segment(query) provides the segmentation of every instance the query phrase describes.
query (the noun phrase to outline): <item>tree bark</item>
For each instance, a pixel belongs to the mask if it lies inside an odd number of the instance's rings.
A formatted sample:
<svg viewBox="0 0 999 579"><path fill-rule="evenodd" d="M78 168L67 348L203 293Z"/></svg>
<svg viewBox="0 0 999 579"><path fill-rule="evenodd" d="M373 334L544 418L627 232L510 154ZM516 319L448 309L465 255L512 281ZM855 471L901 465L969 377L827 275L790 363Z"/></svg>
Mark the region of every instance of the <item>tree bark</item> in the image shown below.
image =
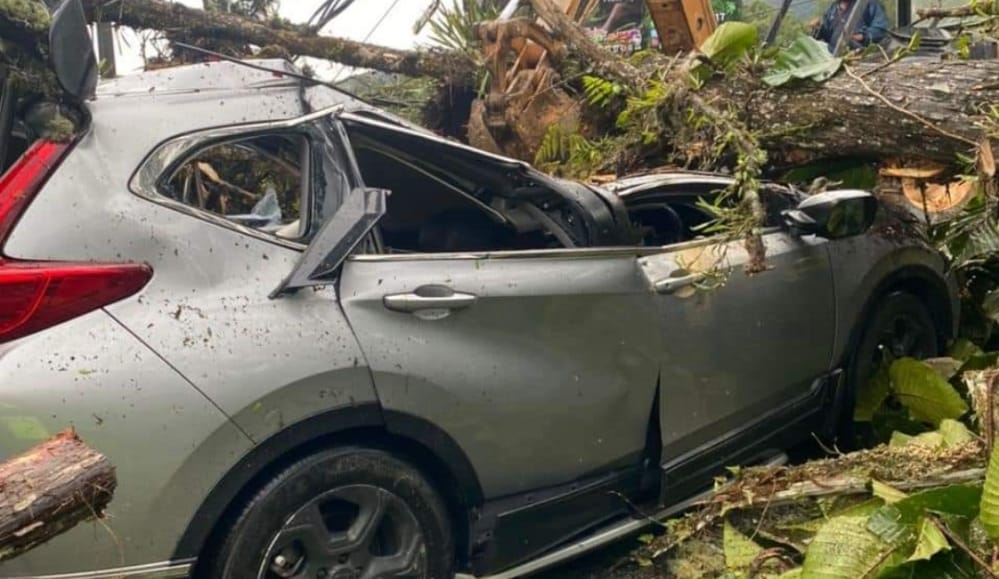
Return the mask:
<svg viewBox="0 0 999 579"><path fill-rule="evenodd" d="M982 137L982 128L977 124L987 107L999 100L999 61L930 61L904 59L888 66L866 64L844 71L821 85L811 84L770 89L758 82L727 78L709 83L703 90L704 96L724 106L734 107L749 126L759 132L762 146L778 156L793 161L797 152L805 151L810 158L845 156L898 157L914 159L930 159L953 163L957 153L968 153Z"/></svg>
<svg viewBox="0 0 999 579"><path fill-rule="evenodd" d="M104 0L83 0L89 20L108 21L135 28L161 30L176 39L189 39L200 38L265 46L280 46L292 54L328 60L354 67L367 68L410 76L429 76L452 85L471 86L474 82L476 70L474 63L466 56L458 53L436 50L406 51L332 37L318 36L306 28L281 21L260 22L225 13L209 13L180 4L158 0L128 0L109 4Z"/></svg>
<svg viewBox="0 0 999 579"><path fill-rule="evenodd" d="M116 483L115 471L108 459L84 444L71 429L59 434L31 450L0 465L0 561L12 558L45 542L87 519L100 516L111 499Z"/></svg>

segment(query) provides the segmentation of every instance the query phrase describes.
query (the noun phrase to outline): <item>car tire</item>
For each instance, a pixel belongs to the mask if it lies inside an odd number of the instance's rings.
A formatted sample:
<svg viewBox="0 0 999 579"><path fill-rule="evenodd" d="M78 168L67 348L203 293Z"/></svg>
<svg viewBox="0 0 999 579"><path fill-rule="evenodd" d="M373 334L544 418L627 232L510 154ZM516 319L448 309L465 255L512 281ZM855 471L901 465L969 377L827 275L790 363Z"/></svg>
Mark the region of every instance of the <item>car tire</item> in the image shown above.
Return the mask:
<svg viewBox="0 0 999 579"><path fill-rule="evenodd" d="M919 359L938 356L940 349L939 333L930 310L922 300L913 294L899 291L888 294L877 301L871 310L863 330L851 353L846 370L846 389L840 421L839 442L852 449L865 432L852 420L857 390L876 373L880 366L884 350L888 350L894 358L911 357Z"/></svg>
<svg viewBox="0 0 999 579"><path fill-rule="evenodd" d="M445 579L454 576L454 543L446 505L424 476L414 467L384 451L355 447L326 450L299 460L285 468L250 499L235 519L220 550L207 566L206 577L232 579L260 578L363 579L388 576L427 579Z"/></svg>

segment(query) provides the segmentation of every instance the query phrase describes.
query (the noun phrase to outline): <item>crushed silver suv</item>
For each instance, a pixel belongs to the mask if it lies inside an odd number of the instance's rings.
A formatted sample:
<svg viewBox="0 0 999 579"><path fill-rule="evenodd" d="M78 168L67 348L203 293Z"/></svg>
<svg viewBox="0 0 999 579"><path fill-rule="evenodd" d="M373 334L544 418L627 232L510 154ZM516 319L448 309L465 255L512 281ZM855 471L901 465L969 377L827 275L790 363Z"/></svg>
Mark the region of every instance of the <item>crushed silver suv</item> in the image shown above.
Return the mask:
<svg viewBox="0 0 999 579"><path fill-rule="evenodd" d="M320 578L519 576L641 528L622 496L644 508L674 508L707 487L724 466L770 460L810 435L836 432L855 388L887 347L896 355L934 355L952 335L957 322L956 293L939 254L914 242L894 239L871 228L879 203L862 191L835 191L811 197L771 184L760 191L768 210L767 271L746 276L744 242L706 236L701 226L713 217L703 206L729 184L725 177L679 172L635 176L601 188L550 178L527 165L436 137L330 89L303 80L283 61L261 61L267 72L224 61L156 71L106 82L84 106L90 123L71 144L36 140L19 128L21 153L0 182L0 461L71 425L115 464L120 482L105 521L77 528L0 567L2 577L170 576Z"/></svg>

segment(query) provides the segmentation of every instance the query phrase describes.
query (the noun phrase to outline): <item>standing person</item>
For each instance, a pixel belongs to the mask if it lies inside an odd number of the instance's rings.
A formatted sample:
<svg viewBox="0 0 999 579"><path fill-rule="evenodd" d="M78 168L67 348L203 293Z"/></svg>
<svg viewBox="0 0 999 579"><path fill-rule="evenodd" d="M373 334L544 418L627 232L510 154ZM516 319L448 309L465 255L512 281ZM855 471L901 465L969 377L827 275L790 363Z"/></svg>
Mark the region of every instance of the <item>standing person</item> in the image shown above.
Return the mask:
<svg viewBox="0 0 999 579"><path fill-rule="evenodd" d="M847 42L850 49L856 49L878 43L887 35L889 24L888 18L884 8L879 0L869 0L856 31L842 31L849 36ZM857 0L836 0L826 11L821 20L815 19L810 24L817 38L826 42L830 52L835 52L835 41L838 33L845 25L850 12Z"/></svg>

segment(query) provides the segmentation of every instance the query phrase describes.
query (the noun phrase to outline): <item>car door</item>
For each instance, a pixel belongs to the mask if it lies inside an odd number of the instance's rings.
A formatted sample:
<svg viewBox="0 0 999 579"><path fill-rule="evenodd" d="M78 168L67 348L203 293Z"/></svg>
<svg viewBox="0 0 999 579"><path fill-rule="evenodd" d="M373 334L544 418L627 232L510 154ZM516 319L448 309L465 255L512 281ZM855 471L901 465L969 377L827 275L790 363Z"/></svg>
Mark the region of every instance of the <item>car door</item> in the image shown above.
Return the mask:
<svg viewBox="0 0 999 579"><path fill-rule="evenodd" d="M443 214L465 211L452 228L488 228L490 219L539 214L550 202L525 201L518 186L530 190L531 199L563 200L574 224L588 223L607 206L594 191L563 191L519 162L363 116L346 113L338 116L347 130L364 184L393 190L377 229L384 244L381 255L356 254L344 262L339 281L342 306L362 346L384 410L434 425L457 443L477 473L486 498L523 493L641 462L655 390L659 337L654 319L655 302L638 267L635 249L542 249L538 244L524 250L483 251L475 240L441 249L412 241L442 236L426 234ZM563 229L543 243L574 245L573 236ZM558 229L555 212L536 223ZM522 239L538 239L536 230Z"/></svg>
<svg viewBox="0 0 999 579"><path fill-rule="evenodd" d="M659 341L654 329L655 304L639 271L634 252L570 250L554 253L487 255L439 254L413 255L359 255L346 260L341 275L342 304L370 365L383 408L416 417L439 426L459 444L478 474L486 497L504 496L566 482L607 469L638 463L644 445L655 390Z"/></svg>
<svg viewBox="0 0 999 579"><path fill-rule="evenodd" d="M774 227L764 234L767 270L749 275L743 270L749 258L743 240L729 241L710 239L676 245L661 253L640 258L641 266L656 292L657 315L664 335L665 346L661 354L661 396L660 413L666 500L677 498L718 474L724 466L743 463L768 448L781 449L780 435L795 427L819 431L818 424L804 424L821 405L822 397L827 394L820 379L829 371L835 331L833 284L826 242L813 236L797 237Z"/></svg>

